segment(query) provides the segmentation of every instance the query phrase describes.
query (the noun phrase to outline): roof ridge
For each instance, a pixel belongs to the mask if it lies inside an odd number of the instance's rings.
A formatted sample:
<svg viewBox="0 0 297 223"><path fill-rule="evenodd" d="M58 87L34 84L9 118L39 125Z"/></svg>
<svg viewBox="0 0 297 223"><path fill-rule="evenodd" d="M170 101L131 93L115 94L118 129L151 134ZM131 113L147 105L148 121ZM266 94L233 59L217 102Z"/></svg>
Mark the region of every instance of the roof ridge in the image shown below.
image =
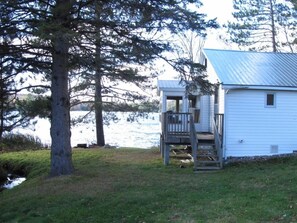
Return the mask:
<svg viewBox="0 0 297 223"><path fill-rule="evenodd" d="M239 50L235 50L231 49L231 50L226 49L228 50L224 49L218 49L204 48L203 51L205 50L208 51L218 51L233 52L249 53L266 54L278 54L278 55L282 54L297 55L297 53L283 52L265 52L253 51Z"/></svg>

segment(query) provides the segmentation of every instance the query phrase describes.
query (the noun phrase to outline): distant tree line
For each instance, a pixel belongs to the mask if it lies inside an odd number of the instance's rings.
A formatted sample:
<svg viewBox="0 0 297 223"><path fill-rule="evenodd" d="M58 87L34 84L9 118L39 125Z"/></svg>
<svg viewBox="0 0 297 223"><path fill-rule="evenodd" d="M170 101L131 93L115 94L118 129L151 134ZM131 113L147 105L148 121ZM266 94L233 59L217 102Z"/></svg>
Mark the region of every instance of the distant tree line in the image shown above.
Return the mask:
<svg viewBox="0 0 297 223"><path fill-rule="evenodd" d="M102 109L103 111L110 112L144 112L146 113L159 112L159 100L155 100L151 101L145 101L138 103L129 104L125 103L119 103L114 106L112 105L104 105ZM93 103L86 103L82 104L79 104L71 107L71 111L93 111Z"/></svg>

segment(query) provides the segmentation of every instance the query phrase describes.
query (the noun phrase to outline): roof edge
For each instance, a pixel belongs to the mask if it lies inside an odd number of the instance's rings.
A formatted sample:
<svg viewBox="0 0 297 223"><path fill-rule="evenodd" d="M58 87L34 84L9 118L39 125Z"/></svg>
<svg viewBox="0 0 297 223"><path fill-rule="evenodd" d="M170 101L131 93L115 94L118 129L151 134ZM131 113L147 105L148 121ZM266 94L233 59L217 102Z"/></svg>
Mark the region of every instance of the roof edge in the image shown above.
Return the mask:
<svg viewBox="0 0 297 223"><path fill-rule="evenodd" d="M223 89L228 90L239 90L243 89L256 90L273 90L290 91L297 91L297 85L296 87L288 86L274 86L252 85L239 85L225 84L221 83Z"/></svg>
<svg viewBox="0 0 297 223"><path fill-rule="evenodd" d="M287 54L291 55L293 54L297 54L297 53L281 52L270 52L256 51L240 50L224 49L215 49L207 48L203 48L203 51L217 51L232 52L248 53L263 54Z"/></svg>

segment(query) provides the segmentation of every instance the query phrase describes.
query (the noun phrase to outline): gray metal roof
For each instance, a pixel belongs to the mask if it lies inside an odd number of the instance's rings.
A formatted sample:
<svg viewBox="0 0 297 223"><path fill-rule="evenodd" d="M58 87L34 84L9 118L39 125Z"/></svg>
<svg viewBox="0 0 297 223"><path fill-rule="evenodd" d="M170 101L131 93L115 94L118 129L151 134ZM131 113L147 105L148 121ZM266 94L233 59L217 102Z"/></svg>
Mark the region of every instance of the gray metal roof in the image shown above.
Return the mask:
<svg viewBox="0 0 297 223"><path fill-rule="evenodd" d="M224 85L232 85L255 86L291 87L297 87L297 54L289 53L269 53L245 51L213 50L215 49L204 49L204 52L208 61L207 63L211 63L215 71L219 78L219 81Z"/></svg>
<svg viewBox="0 0 297 223"><path fill-rule="evenodd" d="M170 89L174 89L178 90L176 89L184 90L185 88L180 82L179 80L158 80L158 88L159 90Z"/></svg>

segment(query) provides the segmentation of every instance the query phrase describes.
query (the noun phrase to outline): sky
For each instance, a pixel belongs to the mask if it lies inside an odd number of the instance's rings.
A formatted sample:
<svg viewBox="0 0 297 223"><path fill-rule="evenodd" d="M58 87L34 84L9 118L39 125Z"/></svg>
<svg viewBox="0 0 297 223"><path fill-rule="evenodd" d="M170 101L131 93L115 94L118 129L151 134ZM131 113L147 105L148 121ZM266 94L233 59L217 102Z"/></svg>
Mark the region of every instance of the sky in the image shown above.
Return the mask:
<svg viewBox="0 0 297 223"><path fill-rule="evenodd" d="M232 20L233 2L233 0L202 0L200 1L204 4L203 5L199 10L200 12L205 14L207 15L207 19L212 19L217 18L217 21L220 25L221 26L229 21ZM219 39L219 34L224 35L225 31L216 29L212 29L208 31L208 32L205 43L204 48L219 49L231 49L232 47L226 45L223 41ZM158 79L174 79L177 75L177 74L173 69L173 68L167 65L162 62L158 63L158 68L160 65L160 67L164 66L165 73L159 76Z"/></svg>
<svg viewBox="0 0 297 223"><path fill-rule="evenodd" d="M231 13L233 9L233 0L201 0L201 1L203 4L202 10L203 10L205 14L207 14L209 18L213 18L217 17L219 22L219 23L223 23L232 18L232 14Z"/></svg>
<svg viewBox="0 0 297 223"><path fill-rule="evenodd" d="M203 4L203 6L200 10L207 15L209 19L217 18L218 23L222 26L222 25L227 23L228 20L232 20L233 2L233 0L201 0ZM220 41L218 39L218 33L221 31L215 30L209 30L207 38L205 44L205 48L225 49L229 47L225 45Z"/></svg>

